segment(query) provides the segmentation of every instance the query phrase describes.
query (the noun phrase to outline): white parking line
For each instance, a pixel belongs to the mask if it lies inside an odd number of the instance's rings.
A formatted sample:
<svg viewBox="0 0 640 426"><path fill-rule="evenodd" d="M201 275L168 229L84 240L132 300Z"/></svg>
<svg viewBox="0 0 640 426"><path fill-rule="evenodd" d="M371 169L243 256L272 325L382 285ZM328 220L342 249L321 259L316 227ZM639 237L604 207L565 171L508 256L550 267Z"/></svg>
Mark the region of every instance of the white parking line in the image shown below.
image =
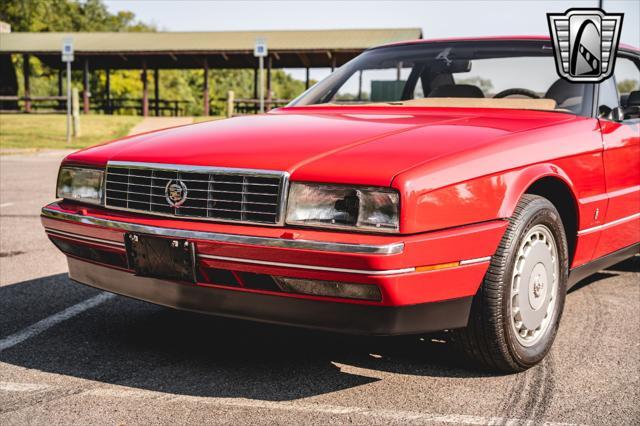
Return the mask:
<svg viewBox="0 0 640 426"><path fill-rule="evenodd" d="M285 402L265 401L237 398L202 397L181 395L171 399L171 401L202 403L234 408L247 409L257 409L278 410L338 415L356 415L366 417L372 422L381 422L390 421L402 423L410 422L421 423L439 423L477 425L512 425L535 424L541 423L533 420L513 418L480 416L460 414L442 414L414 411L331 405L299 402ZM149 398L152 393L141 391L132 391L116 389L99 388L90 390L88 394L101 397L113 397L130 399L135 398ZM569 423L561 423L545 422L544 425L557 426L573 425Z"/></svg>
<svg viewBox="0 0 640 426"><path fill-rule="evenodd" d="M14 203L10 202L6 202L8 203L4 203L0 204L0 208L8 207L14 205Z"/></svg>
<svg viewBox="0 0 640 426"><path fill-rule="evenodd" d="M139 399L147 399L161 397L169 397L167 401L183 403L198 403L232 408L278 410L335 415L356 415L368 418L368 422L383 422L387 421L400 422L460 424L475 425L531 425L542 424L550 426L573 426L573 423L544 422L528 419L481 416L461 414L440 414L417 411L412 411L317 404L293 401L289 402L264 401L240 398L205 397L185 395L173 395L160 392L145 390L133 390L117 387L119 388L95 388L76 395L87 395L100 398ZM26 383L0 382L0 391L17 392L38 391L55 387L45 385Z"/></svg>
<svg viewBox="0 0 640 426"><path fill-rule="evenodd" d="M28 383L6 382L0 382L0 391L13 392L31 392L43 390L49 388L48 385L33 383Z"/></svg>
<svg viewBox="0 0 640 426"><path fill-rule="evenodd" d="M43 332L59 323L75 316L106 301L116 296L110 293L100 293L100 294L70 307L64 310L46 318L18 332L4 338L0 342L0 352L10 348L26 340Z"/></svg>

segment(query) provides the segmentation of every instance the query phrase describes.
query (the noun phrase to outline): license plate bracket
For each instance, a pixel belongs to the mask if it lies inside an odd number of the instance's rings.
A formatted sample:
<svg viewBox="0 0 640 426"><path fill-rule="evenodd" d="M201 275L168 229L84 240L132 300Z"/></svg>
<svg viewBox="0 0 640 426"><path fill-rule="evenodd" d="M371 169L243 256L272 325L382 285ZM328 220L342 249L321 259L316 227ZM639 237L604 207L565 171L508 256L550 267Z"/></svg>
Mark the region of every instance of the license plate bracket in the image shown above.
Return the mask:
<svg viewBox="0 0 640 426"><path fill-rule="evenodd" d="M158 237L132 233L126 233L125 242L129 267L134 270L136 275L163 279L183 281L192 283L196 283L195 264L195 247L193 243L183 239Z"/></svg>

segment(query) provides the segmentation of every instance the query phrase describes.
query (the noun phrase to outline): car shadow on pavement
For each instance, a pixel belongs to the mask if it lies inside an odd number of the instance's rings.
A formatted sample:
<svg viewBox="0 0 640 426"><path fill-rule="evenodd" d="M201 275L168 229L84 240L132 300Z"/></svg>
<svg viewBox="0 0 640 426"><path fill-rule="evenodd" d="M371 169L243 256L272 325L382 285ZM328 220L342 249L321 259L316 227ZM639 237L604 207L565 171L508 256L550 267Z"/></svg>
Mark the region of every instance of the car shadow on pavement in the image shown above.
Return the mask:
<svg viewBox="0 0 640 426"><path fill-rule="evenodd" d="M467 368L446 332L427 336L389 337L372 337L352 336L248 322L177 311L122 297L115 297L0 353L0 361L16 366L100 382L174 394L197 396L234 397L274 401L286 401L344 390L375 382L385 373L438 377L483 377L491 374ZM73 283L63 273L0 288L0 339L5 337L57 312L98 294L97 290ZM636 257L581 281L572 292L613 275L618 271L640 271L640 258Z"/></svg>
<svg viewBox="0 0 640 426"><path fill-rule="evenodd" d="M594 274L589 276L578 282L572 287L569 289L568 294L570 294L590 285L599 281L609 278L617 276L618 274L610 272L603 270L605 271L598 272Z"/></svg>
<svg viewBox="0 0 640 426"><path fill-rule="evenodd" d="M640 272L640 254L633 257L617 264L606 269L609 271L622 272Z"/></svg>
<svg viewBox="0 0 640 426"><path fill-rule="evenodd" d="M116 297L63 322L27 340L0 353L0 361L20 367L101 382L175 394L198 396L237 397L274 401L291 400L339 391L378 381L381 372L415 375L457 377L484 376L484 373L462 368L445 336L413 337L370 337L352 336L241 321L177 311L122 297ZM72 283L64 273L0 288L0 305L3 323L9 331L0 333L4 337L74 304L98 294L96 290ZM25 321L22 316L34 306L48 306L47 300L63 306L38 312L39 317Z"/></svg>
<svg viewBox="0 0 640 426"><path fill-rule="evenodd" d="M620 272L640 272L640 256L635 256L625 260L606 269L596 273L580 281L569 290L569 293L572 293L591 284L601 280L619 275Z"/></svg>

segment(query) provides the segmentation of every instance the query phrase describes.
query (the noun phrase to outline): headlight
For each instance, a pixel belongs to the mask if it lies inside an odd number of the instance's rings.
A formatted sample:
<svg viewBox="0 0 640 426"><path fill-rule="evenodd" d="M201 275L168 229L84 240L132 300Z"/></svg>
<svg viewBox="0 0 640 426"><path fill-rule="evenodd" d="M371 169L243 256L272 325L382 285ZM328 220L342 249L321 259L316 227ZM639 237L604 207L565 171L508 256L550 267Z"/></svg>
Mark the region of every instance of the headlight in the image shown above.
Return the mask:
<svg viewBox="0 0 640 426"><path fill-rule="evenodd" d="M287 223L297 225L342 228L353 228L372 231L397 232L399 228L399 195L395 190L388 188L352 187L334 185L291 183L287 208Z"/></svg>
<svg viewBox="0 0 640 426"><path fill-rule="evenodd" d="M59 172L58 179L56 196L59 198L64 198L92 204L102 204L103 183L104 173L102 170L73 167L62 167Z"/></svg>

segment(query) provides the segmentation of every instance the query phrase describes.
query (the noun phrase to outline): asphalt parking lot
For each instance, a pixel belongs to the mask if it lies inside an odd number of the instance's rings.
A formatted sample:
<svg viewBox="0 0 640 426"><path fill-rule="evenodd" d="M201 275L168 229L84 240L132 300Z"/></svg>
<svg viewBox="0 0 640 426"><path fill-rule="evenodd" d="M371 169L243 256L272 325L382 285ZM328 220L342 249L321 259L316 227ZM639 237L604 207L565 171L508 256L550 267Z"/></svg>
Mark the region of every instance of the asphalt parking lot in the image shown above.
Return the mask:
<svg viewBox="0 0 640 426"><path fill-rule="evenodd" d="M639 424L640 416L640 256L620 264L581 282L568 296L563 321L553 351L541 365L519 375L494 375L467 369L447 340L447 334L422 338L361 338L256 324L179 312L100 292L68 281L65 258L47 241L39 222L39 207L53 199L54 184L61 153L0 156L0 424L161 424L210 423L243 424L301 423L482 424L560 423L579 424Z"/></svg>

